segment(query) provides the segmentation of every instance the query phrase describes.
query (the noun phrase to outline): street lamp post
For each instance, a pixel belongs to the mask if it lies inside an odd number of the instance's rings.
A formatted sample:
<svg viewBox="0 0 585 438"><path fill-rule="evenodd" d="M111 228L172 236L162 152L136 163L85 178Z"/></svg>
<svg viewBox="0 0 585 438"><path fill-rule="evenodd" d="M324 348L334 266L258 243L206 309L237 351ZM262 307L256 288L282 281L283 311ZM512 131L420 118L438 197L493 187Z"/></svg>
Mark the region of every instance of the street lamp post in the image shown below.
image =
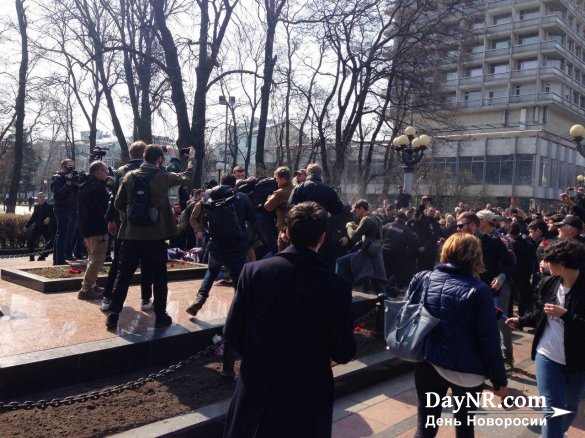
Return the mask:
<svg viewBox="0 0 585 438"><path fill-rule="evenodd" d="M424 152L430 144L431 140L429 136L423 134L418 137L415 137L416 131L414 127L410 126L404 130L404 134L398 137L393 140L393 148L398 154L403 164L404 174L404 182L403 184L405 193L411 194L413 186L414 173L416 166L422 159L424 155Z"/></svg>
<svg viewBox="0 0 585 438"><path fill-rule="evenodd" d="M585 146L582 142L583 138L585 135L585 127L579 124L575 124L570 129L570 135L573 139L576 146L577 151L585 158Z"/></svg>
<svg viewBox="0 0 585 438"><path fill-rule="evenodd" d="M216 165L216 169L218 172L218 183L220 183L222 171L223 170L225 174L225 163L219 162L217 162Z"/></svg>
<svg viewBox="0 0 585 438"><path fill-rule="evenodd" d="M224 144L224 150L223 165L224 163L223 170L226 174L228 161L227 159L228 151L227 153L228 147L228 112L229 106L235 104L235 96L228 96L229 100L222 94L219 98L219 105L225 105L226 109L225 114L225 121Z"/></svg>

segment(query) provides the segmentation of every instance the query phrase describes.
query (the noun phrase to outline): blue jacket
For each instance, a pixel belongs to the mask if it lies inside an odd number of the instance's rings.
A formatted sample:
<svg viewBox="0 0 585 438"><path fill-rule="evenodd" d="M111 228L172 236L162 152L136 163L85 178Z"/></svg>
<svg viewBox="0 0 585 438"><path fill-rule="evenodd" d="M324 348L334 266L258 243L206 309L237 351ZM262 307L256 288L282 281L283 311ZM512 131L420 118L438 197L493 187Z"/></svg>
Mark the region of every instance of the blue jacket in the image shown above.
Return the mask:
<svg viewBox="0 0 585 438"><path fill-rule="evenodd" d="M425 360L439 366L450 370L483 375L489 378L495 389L507 385L507 381L501 349L494 304L491 291L482 281L473 278L470 274L451 264L444 264L437 267L432 273L426 299L426 309L434 316L440 319L440 323L427 338L425 349ZM414 290L418 297L422 292L418 286L428 271L417 273L409 285L409 294Z"/></svg>

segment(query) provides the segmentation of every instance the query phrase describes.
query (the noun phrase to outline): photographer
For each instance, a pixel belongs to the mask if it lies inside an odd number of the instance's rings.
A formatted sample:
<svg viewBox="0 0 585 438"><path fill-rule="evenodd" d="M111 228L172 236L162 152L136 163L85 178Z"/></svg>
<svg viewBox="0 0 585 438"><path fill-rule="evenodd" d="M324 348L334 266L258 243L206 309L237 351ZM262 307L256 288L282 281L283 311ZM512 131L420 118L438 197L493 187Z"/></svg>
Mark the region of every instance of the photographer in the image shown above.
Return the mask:
<svg viewBox="0 0 585 438"><path fill-rule="evenodd" d="M580 218L585 222L585 194L580 191L574 190L576 189L572 187L568 187L566 192L561 194L561 201L566 204L571 208L572 213Z"/></svg>
<svg viewBox="0 0 585 438"><path fill-rule="evenodd" d="M50 187L53 193L54 211L56 222L56 231L54 243L53 265L65 265L67 258L72 259L73 248L76 236L77 222L76 224L77 208L77 186L73 179L76 174L74 161L66 158L62 160L60 171L53 176Z"/></svg>
<svg viewBox="0 0 585 438"><path fill-rule="evenodd" d="M35 261L34 255L33 255L37 240L41 235L45 241L45 247L38 259L38 261L43 261L53 245L51 226L51 222L54 218L53 211L53 206L47 203L45 193L39 192L37 195L37 199L38 203L34 206L33 213L31 217L24 227L24 231L29 233L27 241L28 251L30 255L30 261Z"/></svg>
<svg viewBox="0 0 585 438"><path fill-rule="evenodd" d="M108 167L101 161L94 161L89 168L89 175L86 181L80 184L78 199L79 227L88 255L88 263L81 289L78 294L78 299L87 300L101 298L104 289L98 287L96 283L99 270L104 263L108 246L108 235L105 214L107 209L109 196L106 186L106 181L108 177Z"/></svg>

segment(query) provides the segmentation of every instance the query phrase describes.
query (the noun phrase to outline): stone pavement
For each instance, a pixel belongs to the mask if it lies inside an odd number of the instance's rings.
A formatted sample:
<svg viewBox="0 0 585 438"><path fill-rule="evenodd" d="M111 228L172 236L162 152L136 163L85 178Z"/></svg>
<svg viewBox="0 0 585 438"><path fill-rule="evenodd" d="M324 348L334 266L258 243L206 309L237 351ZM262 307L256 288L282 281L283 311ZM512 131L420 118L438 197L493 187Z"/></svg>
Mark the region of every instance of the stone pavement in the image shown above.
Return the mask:
<svg viewBox="0 0 585 438"><path fill-rule="evenodd" d="M334 409L333 438L359 438L363 437L384 438L400 438L413 437L416 431L417 417L417 398L414 382L414 370L385 382L336 400ZM538 395L535 380L535 366L530 357L532 335L526 333L514 331L514 354L516 362L516 370L509 378L510 394L515 396L524 395ZM539 427L513 426L509 428L483 426L476 428L476 438L530 438L540 436ZM568 432L568 438L585 438L585 401L582 400L577 418ZM439 429L438 438L455 437L454 427L444 426ZM451 414L444 411L442 418L450 418ZM517 418L510 415L502 418Z"/></svg>
<svg viewBox="0 0 585 438"><path fill-rule="evenodd" d="M140 311L140 285L135 285L130 287L125 306L121 314L117 333L108 332L105 327L105 314L100 311L101 300L85 301L77 299L77 291L44 294L0 279L0 308L6 316L0 318L0 357L10 356L114 338L120 336L154 331L154 316L153 311ZM194 299L201 280L188 280L169 283L169 292L167 310L175 324L194 329L197 325L204 327L208 322L223 318L227 315L233 296L233 287L213 287L209 299L197 316L197 320L193 322L185 311L190 302ZM44 262L29 262L27 258L0 259L0 268L23 268L49 266L53 262L51 256Z"/></svg>

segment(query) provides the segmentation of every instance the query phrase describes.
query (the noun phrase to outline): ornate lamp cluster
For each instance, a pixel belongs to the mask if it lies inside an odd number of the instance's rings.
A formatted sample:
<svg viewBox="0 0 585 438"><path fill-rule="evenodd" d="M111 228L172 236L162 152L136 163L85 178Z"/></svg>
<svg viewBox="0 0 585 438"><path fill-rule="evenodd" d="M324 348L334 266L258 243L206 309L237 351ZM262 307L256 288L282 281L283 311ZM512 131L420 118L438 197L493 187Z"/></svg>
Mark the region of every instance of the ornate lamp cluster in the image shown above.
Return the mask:
<svg viewBox="0 0 585 438"><path fill-rule="evenodd" d="M570 135L575 143L577 151L585 158L585 145L582 144L583 137L585 136L585 127L579 124L575 124L570 129Z"/></svg>
<svg viewBox="0 0 585 438"><path fill-rule="evenodd" d="M431 138L424 134L416 138L416 128L409 126L404 130L404 134L395 138L392 143L394 150L400 154L400 157L405 166L412 169L417 163L421 161L424 155L424 152L430 144Z"/></svg>

